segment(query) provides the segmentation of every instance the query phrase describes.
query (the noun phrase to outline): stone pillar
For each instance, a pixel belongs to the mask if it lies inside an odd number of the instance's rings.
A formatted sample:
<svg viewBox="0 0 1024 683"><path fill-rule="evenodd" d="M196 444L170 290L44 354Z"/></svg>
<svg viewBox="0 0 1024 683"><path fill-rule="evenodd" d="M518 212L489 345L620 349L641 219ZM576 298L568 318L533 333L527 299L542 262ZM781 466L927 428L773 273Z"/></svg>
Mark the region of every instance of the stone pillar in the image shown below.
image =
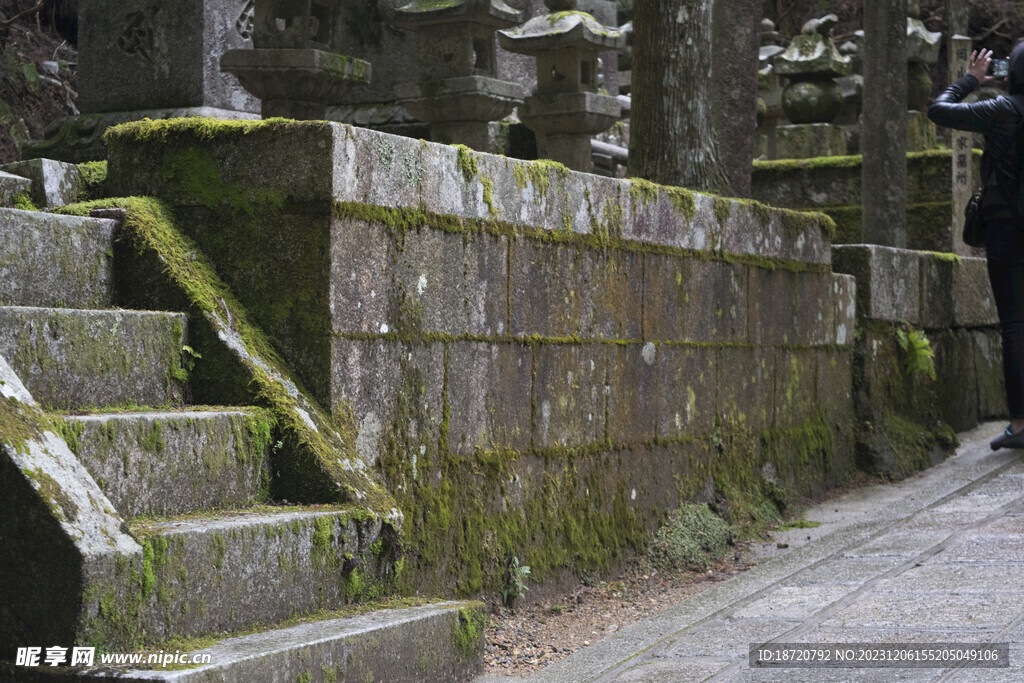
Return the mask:
<svg viewBox="0 0 1024 683"><path fill-rule="evenodd" d="M718 155L729 183L729 195L736 197L749 197L750 193L752 167L750 161L753 156L756 122L758 78L757 74L761 36L762 0L731 0L727 2L715 2L713 9L713 52L712 75L714 82L712 89L715 135L719 142Z"/></svg>
<svg viewBox="0 0 1024 683"><path fill-rule="evenodd" d="M906 157L906 105L907 93L906 70L906 22L907 0L865 0L863 65L864 75L862 149L862 240L866 243L903 248L906 244L906 208L907 180Z"/></svg>
<svg viewBox="0 0 1024 683"><path fill-rule="evenodd" d="M972 146L973 134L965 131L951 130L950 147L952 151L952 208L951 223L953 252L962 255L974 255L974 249L962 242L962 229L964 218L964 210L975 188L973 172ZM971 49L971 39L963 35L956 35L952 37L949 61L951 80L955 80L966 71ZM968 99L974 99L973 94Z"/></svg>
<svg viewBox="0 0 1024 683"><path fill-rule="evenodd" d="M922 21L916 15L907 18L907 39L908 77L907 92L908 120L907 124L908 136L908 152L924 151L935 147L936 139L936 127L927 117L926 111L930 100L933 82L929 74L929 66L937 62L942 33L928 31Z"/></svg>
<svg viewBox="0 0 1024 683"><path fill-rule="evenodd" d="M779 120L784 118L781 105L781 96L782 90L779 78L774 67L774 59L786 49L781 46L782 37L775 29L775 23L765 17L761 22L761 42L758 59L758 87L757 120L758 126L756 134L754 154L755 158L777 159L776 130Z"/></svg>

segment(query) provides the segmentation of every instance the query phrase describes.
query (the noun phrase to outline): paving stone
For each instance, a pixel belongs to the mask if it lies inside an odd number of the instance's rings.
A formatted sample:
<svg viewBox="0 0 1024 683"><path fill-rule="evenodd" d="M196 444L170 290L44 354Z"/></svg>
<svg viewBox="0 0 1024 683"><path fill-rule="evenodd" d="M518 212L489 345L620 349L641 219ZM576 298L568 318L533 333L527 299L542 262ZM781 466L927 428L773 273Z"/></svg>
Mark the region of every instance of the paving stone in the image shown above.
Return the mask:
<svg viewBox="0 0 1024 683"><path fill-rule="evenodd" d="M846 552L845 557L900 556L911 557L927 550L942 542L951 536L952 532L947 530L926 531L920 530L905 531L896 529Z"/></svg>
<svg viewBox="0 0 1024 683"><path fill-rule="evenodd" d="M1024 564L996 564L974 565L959 563L951 564L923 564L912 568L892 578L882 581L878 586L879 590L906 592L916 592L929 591L947 593L952 586L959 592L1006 594L1004 599L1014 602L1024 608Z"/></svg>
<svg viewBox="0 0 1024 683"><path fill-rule="evenodd" d="M646 339L701 342L741 342L747 340L747 282L748 268L740 265L681 258L667 255L649 254L645 256L644 281L644 334Z"/></svg>
<svg viewBox="0 0 1024 683"><path fill-rule="evenodd" d="M65 417L72 427L79 425L82 433L76 438L74 451L122 516L185 514L204 509L242 507L267 497L265 486L269 480L269 426L261 427L255 417L241 411L189 411L185 412L146 412Z"/></svg>
<svg viewBox="0 0 1024 683"><path fill-rule="evenodd" d="M653 343L649 342L645 344L614 345L609 352L609 369L608 434L613 444L641 443L655 438L657 425L656 411L651 409L651 397L658 394L658 356L661 350Z"/></svg>
<svg viewBox="0 0 1024 683"><path fill-rule="evenodd" d="M969 495L956 497L930 510L937 513L965 512L992 513L1001 507L1015 500L1017 496L1009 494L991 496L981 495Z"/></svg>
<svg viewBox="0 0 1024 683"><path fill-rule="evenodd" d="M704 681L729 666L731 662L727 660L717 660L709 657L696 659L678 660L663 660L652 662L643 662L615 672L615 680L620 683L661 683L668 680L682 682L697 682Z"/></svg>
<svg viewBox="0 0 1024 683"><path fill-rule="evenodd" d="M834 245L832 249L834 271L855 276L857 283L857 305L858 315L863 318L917 324L920 319L920 257L916 251L873 245Z"/></svg>
<svg viewBox="0 0 1024 683"><path fill-rule="evenodd" d="M992 629L1006 626L1021 612L1021 605L1009 602L997 596L974 593L960 592L954 588L940 593L918 592L895 592L875 591L863 597L853 604L837 612L821 624L823 628L830 626L841 628L858 627L882 628L937 629L955 626L959 629Z"/></svg>
<svg viewBox="0 0 1024 683"><path fill-rule="evenodd" d="M799 620L768 619L716 618L696 625L679 634L673 636L649 651L649 657L656 661L662 659L678 659L697 656L726 657L738 659L746 659L751 644L757 644L780 638L783 634L801 624Z"/></svg>
<svg viewBox="0 0 1024 683"><path fill-rule="evenodd" d="M3 171L30 179L32 183L31 199L36 208L47 209L67 205L76 202L79 190L79 179L80 173L76 165L45 159L32 159L32 160L16 162L0 167Z"/></svg>
<svg viewBox="0 0 1024 683"><path fill-rule="evenodd" d="M418 475L417 460L428 462L435 457L443 413L444 348L442 343L425 345L399 342L395 340L352 340L335 337L332 342L332 405L337 418L346 418L341 413L351 410L358 422L357 451L364 462L372 466L385 454L407 461L408 473L415 479Z"/></svg>
<svg viewBox="0 0 1024 683"><path fill-rule="evenodd" d="M1004 533L997 535L978 533L978 534L947 546L943 551L934 557L934 561L947 563L954 562L981 563L1024 563L1024 534L1020 533L1012 534Z"/></svg>
<svg viewBox="0 0 1024 683"><path fill-rule="evenodd" d="M113 273L113 248L116 223L110 220L65 216L0 208L0 304L27 306L55 306L79 308L97 308L111 305Z"/></svg>
<svg viewBox="0 0 1024 683"><path fill-rule="evenodd" d="M605 438L606 379L608 346L601 344L575 345L557 344L535 346L534 402L536 409L533 443L536 448L548 448L558 446L581 447L603 442Z"/></svg>
<svg viewBox="0 0 1024 683"><path fill-rule="evenodd" d="M662 344L658 347L656 360L658 383L658 390L652 399L657 417L657 438L669 439L687 436L710 434L714 425L717 379L717 355L715 350L707 347L697 347Z"/></svg>
<svg viewBox="0 0 1024 683"><path fill-rule="evenodd" d="M502 449L523 450L531 444L532 350L519 344L499 344L468 342L452 342L448 348L448 400L450 405L449 448L454 452L465 455L473 453L475 449Z"/></svg>
<svg viewBox="0 0 1024 683"><path fill-rule="evenodd" d="M130 403L143 406L159 406L181 403L183 386L174 374L181 370L181 350L185 340L186 317L182 314L126 311L102 311L24 307L0 307L0 354L6 357L36 399L42 404L58 408L80 408Z"/></svg>
<svg viewBox="0 0 1024 683"><path fill-rule="evenodd" d="M805 569L788 581L795 586L835 585L854 588L905 563L904 559L900 557L875 556L869 557L844 557L832 558L818 565Z"/></svg>
<svg viewBox="0 0 1024 683"><path fill-rule="evenodd" d="M783 619L805 619L832 604L848 594L850 589L846 586L818 585L804 586L778 587L759 599L732 612L731 617L740 619L744 618Z"/></svg>

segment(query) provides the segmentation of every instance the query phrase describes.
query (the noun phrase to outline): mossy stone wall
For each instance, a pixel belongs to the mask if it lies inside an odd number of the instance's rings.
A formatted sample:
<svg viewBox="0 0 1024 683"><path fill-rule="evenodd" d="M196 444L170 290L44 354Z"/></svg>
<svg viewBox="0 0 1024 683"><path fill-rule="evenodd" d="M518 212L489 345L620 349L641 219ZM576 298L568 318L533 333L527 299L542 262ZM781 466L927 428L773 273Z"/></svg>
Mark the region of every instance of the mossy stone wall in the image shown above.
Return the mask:
<svg viewBox="0 0 1024 683"><path fill-rule="evenodd" d="M109 184L115 194L155 194L175 208L180 221L311 391L341 422L351 420L356 451L383 476L405 515L406 588L467 594L500 589L505 568L516 555L538 581L599 570L641 546L669 509L700 496L715 498L736 522L762 517L786 496L811 494L842 480L853 468L850 372L854 290L852 278L831 273L829 241L834 225L825 217L634 182L577 174L551 162L523 162L331 124L268 122L249 124L181 121L132 124L111 132Z"/></svg>

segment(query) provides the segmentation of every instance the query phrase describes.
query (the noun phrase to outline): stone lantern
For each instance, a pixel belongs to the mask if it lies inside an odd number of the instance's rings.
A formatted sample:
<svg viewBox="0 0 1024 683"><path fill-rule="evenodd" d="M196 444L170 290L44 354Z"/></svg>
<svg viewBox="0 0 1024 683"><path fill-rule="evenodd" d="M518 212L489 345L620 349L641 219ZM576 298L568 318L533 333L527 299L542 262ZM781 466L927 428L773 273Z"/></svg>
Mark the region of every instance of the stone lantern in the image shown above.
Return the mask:
<svg viewBox="0 0 1024 683"><path fill-rule="evenodd" d="M907 152L922 151L933 148L936 143L936 127L928 118L926 113L932 91L932 80L929 74L929 65L937 63L942 33L928 31L923 22L919 18L908 17L906 50L908 63L908 79L907 83L908 113L907 127L908 141Z"/></svg>
<svg viewBox="0 0 1024 683"><path fill-rule="evenodd" d="M775 58L775 68L778 75L789 78L789 82L782 94L782 110L794 125L780 126L777 130L778 154L780 158L804 158L816 156L832 156L845 154L847 147L846 133L842 127L831 124L843 107L843 91L834 78L850 74L851 59L840 54L830 36L831 29L839 22L833 13L822 18L809 20L802 28L801 34L793 38L786 50Z"/></svg>
<svg viewBox="0 0 1024 683"><path fill-rule="evenodd" d="M399 102L413 117L430 124L431 138L436 142L464 144L480 151L501 152L504 148L491 123L507 117L522 100L524 93L522 85L497 79L495 30L516 25L525 19L525 13L506 4L501 0L399 0L396 7L391 0L379 0L398 28L417 33L422 81L399 84L394 90Z"/></svg>
<svg viewBox="0 0 1024 683"><path fill-rule="evenodd" d="M553 13L536 17L520 27L499 32L499 40L504 50L534 56L537 61L537 86L534 95L526 99L519 113L521 121L536 134L539 156L559 161L573 170L592 172L591 136L607 129L621 117L621 108L617 98L597 93L598 53L610 50L622 50L627 41L620 31L605 27L588 14L575 11L576 0L546 0L545 4Z"/></svg>
<svg viewBox="0 0 1024 683"><path fill-rule="evenodd" d="M262 114L264 118L277 116L296 119L326 119L327 107L343 103L345 95L354 84L370 82L370 65L365 61L337 54L343 0L256 0L253 28L253 49L228 51L221 57L221 69L236 76L244 88L262 100Z"/></svg>

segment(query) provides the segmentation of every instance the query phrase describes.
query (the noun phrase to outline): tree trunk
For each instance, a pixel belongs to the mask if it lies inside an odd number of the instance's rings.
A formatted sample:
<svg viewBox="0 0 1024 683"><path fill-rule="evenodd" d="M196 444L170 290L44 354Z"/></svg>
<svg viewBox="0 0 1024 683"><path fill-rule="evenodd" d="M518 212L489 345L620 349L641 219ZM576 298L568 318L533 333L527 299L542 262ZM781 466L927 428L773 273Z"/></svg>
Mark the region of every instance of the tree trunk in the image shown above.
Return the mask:
<svg viewBox="0 0 1024 683"><path fill-rule="evenodd" d="M719 163L712 121L712 0L642 0L634 5L634 58L631 123L630 174L663 184L720 192L727 188L727 182Z"/></svg>

